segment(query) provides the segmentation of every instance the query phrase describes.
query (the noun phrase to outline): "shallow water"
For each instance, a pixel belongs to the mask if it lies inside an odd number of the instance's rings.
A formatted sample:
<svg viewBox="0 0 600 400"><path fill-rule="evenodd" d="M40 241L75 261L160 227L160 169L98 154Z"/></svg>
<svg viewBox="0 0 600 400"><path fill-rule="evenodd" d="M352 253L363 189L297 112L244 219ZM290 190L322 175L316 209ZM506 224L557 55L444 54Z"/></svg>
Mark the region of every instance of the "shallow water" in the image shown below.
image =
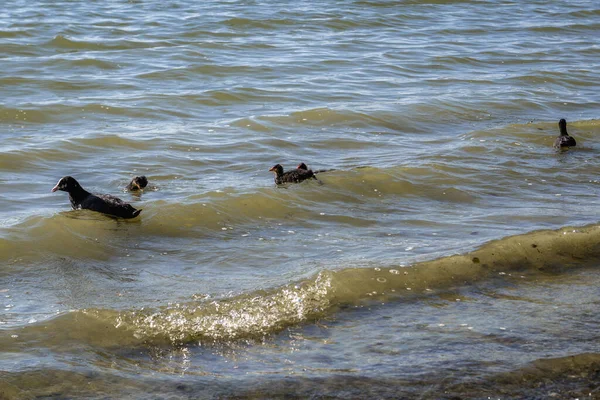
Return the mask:
<svg viewBox="0 0 600 400"><path fill-rule="evenodd" d="M598 159L599 57L600 8L592 2L362 1L314 4L293 2L131 2L86 3L10 0L0 18L0 186L0 294L4 311L0 316L0 398L216 398L314 397L433 398L595 398L600 396L599 293ZM49 191L63 175L73 175L89 191L115 194L143 210L140 218L119 221L87 211L71 211L66 193ZM268 169L277 163L293 169L300 161L319 171L318 180L277 188ZM561 153L552 149L559 118L565 118L578 147ZM123 190L132 175L146 174L151 184L140 196Z"/></svg>

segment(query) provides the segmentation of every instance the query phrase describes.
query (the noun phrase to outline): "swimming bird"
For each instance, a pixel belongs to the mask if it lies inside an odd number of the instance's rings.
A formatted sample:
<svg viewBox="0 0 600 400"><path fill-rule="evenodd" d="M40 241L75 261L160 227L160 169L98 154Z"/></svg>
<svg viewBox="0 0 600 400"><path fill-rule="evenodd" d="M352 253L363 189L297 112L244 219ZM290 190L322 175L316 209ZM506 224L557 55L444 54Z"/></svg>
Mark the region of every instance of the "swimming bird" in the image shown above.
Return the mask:
<svg viewBox="0 0 600 400"><path fill-rule="evenodd" d="M285 183L298 183L310 178L317 179L314 175L312 170L304 169L297 169L284 172L283 167L279 164L277 164L268 170L275 173L275 183L279 185Z"/></svg>
<svg viewBox="0 0 600 400"><path fill-rule="evenodd" d="M307 165L303 162L301 162L297 167L298 170L308 170L308 169ZM314 174L325 172L334 170L332 169L323 169L321 170L312 170L313 174ZM316 176L315 179L317 179Z"/></svg>
<svg viewBox="0 0 600 400"><path fill-rule="evenodd" d="M111 195L95 195L88 192L80 186L80 185L72 176L65 176L59 180L57 184L52 188L52 192L59 190L64 191L69 193L69 198L73 209L86 209L106 214L117 217L126 218L133 218L139 215L142 210L137 210L129 204L124 202L120 199Z"/></svg>
<svg viewBox="0 0 600 400"><path fill-rule="evenodd" d="M576 142L574 138L568 134L566 127L566 120L561 118L558 124L560 131L560 136L557 137L554 143L554 148L562 148L567 147L576 146Z"/></svg>
<svg viewBox="0 0 600 400"><path fill-rule="evenodd" d="M144 189L147 186L148 182L147 178L144 176L135 176L127 186L126 189L130 191L136 191Z"/></svg>

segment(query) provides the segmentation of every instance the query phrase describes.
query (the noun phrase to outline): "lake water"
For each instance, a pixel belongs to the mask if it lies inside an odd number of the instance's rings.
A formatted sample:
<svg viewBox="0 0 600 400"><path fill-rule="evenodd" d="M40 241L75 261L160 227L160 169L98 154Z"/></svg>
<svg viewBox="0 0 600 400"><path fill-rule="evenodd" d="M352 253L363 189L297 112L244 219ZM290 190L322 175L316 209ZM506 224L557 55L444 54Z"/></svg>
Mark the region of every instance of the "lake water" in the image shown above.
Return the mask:
<svg viewBox="0 0 600 400"><path fill-rule="evenodd" d="M0 317L0 399L69 398L187 399L204 398L417 398L424 399L497 398L600 398L600 225L598 219L600 184L600 3L589 1L239 1L6 1L0 17ZM72 175L90 192L115 194L143 211L137 219L117 220L90 211L71 211L67 193L49 191L63 175ZM301 161L319 172L318 179L276 188L269 168L278 163L291 170ZM560 118L565 118L578 146L565 152L552 149ZM144 174L151 183L139 196L123 189L133 176Z"/></svg>

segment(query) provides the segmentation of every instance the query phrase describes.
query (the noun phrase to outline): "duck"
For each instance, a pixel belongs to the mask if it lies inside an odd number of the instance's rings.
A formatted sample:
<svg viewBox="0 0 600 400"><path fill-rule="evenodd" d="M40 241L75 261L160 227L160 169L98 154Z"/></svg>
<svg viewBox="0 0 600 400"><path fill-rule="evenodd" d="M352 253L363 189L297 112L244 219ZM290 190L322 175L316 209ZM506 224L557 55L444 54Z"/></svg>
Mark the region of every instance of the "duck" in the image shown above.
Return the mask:
<svg viewBox="0 0 600 400"><path fill-rule="evenodd" d="M316 179L312 170L306 169L297 169L284 172L283 167L278 163L268 170L275 173L275 183L278 185L286 183L298 183L311 178Z"/></svg>
<svg viewBox="0 0 600 400"><path fill-rule="evenodd" d="M147 186L148 182L147 178L146 177L142 175L143 176L138 176L134 177L131 181L126 187L127 190L132 191L138 191L143 189Z"/></svg>
<svg viewBox="0 0 600 400"><path fill-rule="evenodd" d="M62 191L69 193L69 197L73 210L82 209L86 209L102 213L111 216L129 219L137 217L142 210L136 209L129 204L114 196L106 194L104 195L98 195L92 194L87 191L78 183L76 179L70 176L65 176L59 180L57 184L51 189L51 192Z"/></svg>
<svg viewBox="0 0 600 400"><path fill-rule="evenodd" d="M558 123L560 131L560 136L557 137L554 143L554 148L560 148L571 147L576 146L576 141L573 137L568 134L566 127L567 124L565 119L560 119L559 123Z"/></svg>

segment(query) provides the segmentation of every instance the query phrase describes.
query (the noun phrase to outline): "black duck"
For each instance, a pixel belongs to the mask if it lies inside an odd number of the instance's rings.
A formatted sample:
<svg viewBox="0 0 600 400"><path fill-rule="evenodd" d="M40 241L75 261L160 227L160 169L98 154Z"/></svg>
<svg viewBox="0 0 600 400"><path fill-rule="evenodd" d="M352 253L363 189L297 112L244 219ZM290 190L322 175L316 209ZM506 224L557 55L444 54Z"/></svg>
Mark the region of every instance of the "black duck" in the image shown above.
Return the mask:
<svg viewBox="0 0 600 400"><path fill-rule="evenodd" d="M129 204L124 202L120 199L111 195L95 195L88 192L80 186L80 185L72 176L65 176L52 188L52 192L59 190L64 191L69 193L69 198L73 209L86 209L98 212L117 217L126 218L132 218L137 217L142 210L137 210Z"/></svg>

